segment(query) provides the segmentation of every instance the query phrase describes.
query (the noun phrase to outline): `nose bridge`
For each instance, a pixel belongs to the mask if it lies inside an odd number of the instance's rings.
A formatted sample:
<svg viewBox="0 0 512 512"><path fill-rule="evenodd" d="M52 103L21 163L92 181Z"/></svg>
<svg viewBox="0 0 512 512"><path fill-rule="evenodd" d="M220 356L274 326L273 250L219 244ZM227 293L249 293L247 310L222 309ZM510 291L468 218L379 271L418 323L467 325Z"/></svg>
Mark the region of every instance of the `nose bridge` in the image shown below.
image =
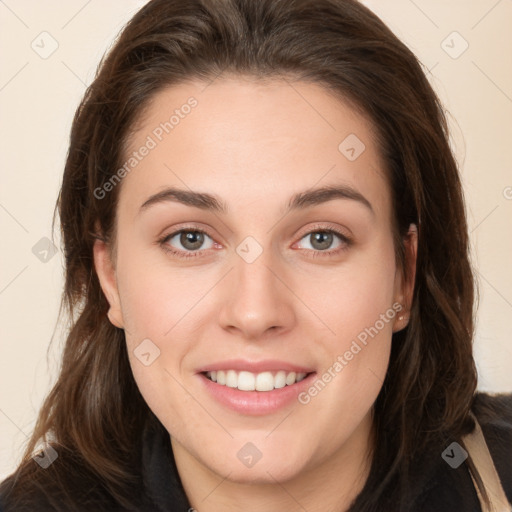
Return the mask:
<svg viewBox="0 0 512 512"><path fill-rule="evenodd" d="M248 236L237 248L234 257L234 270L231 274L232 284L230 288L230 297L226 298L221 314L221 322L224 328L240 330L244 337L256 339L272 328L277 329L289 328L294 318L291 301L291 294L281 280L276 277L280 272L276 264L276 259L270 248L264 248L254 239Z"/></svg>

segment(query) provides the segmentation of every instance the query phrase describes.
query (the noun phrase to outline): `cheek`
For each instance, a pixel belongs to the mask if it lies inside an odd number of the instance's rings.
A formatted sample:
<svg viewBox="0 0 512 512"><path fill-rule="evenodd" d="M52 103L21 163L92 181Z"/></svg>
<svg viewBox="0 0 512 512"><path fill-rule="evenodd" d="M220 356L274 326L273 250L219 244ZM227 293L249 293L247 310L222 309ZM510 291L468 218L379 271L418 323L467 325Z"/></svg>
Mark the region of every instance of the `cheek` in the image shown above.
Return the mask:
<svg viewBox="0 0 512 512"><path fill-rule="evenodd" d="M332 331L330 335L323 338L323 351L326 355L317 389L323 389L323 382L331 389L332 399L341 402L352 411L368 409L376 398L386 374L391 346L393 323L398 311L393 307L395 290L395 263L393 247L388 244L381 244L373 253L331 276L324 294L317 303L322 318ZM313 395L319 391L311 390Z"/></svg>
<svg viewBox="0 0 512 512"><path fill-rule="evenodd" d="M120 283L125 283L121 290L121 297L128 355L136 384L149 407L157 417L168 419L168 427L174 432L182 432L182 423L179 419L188 407L195 407L189 401L190 397L182 388L181 364L192 345L190 333L197 318L193 316L194 305L200 292L192 287L182 287L180 278L166 279L160 268L148 266L138 272L129 272L126 267L125 279L120 278Z"/></svg>
<svg viewBox="0 0 512 512"><path fill-rule="evenodd" d="M198 275L198 270L170 268L163 263L135 265L128 257L123 266L119 265L119 288L121 297L122 311L127 333L135 341L137 337L146 337L162 341L172 338L173 334L185 325L189 324L198 302L209 290L213 276Z"/></svg>
<svg viewBox="0 0 512 512"><path fill-rule="evenodd" d="M182 364L191 351L198 336L196 332L205 323L209 313L205 309L205 301L201 301L219 278L212 274L192 269L172 268L163 261L141 264L145 256L134 251L125 251L123 258L118 260L118 280L128 353L134 378L140 391L151 410L159 417L167 417L171 421L182 416L177 407L187 407L189 397L178 383L182 381Z"/></svg>
<svg viewBox="0 0 512 512"><path fill-rule="evenodd" d="M330 325L338 338L345 340L354 338L364 329L374 325L393 305L395 293L395 276L396 268L393 247L388 243L382 243L373 250L353 259L349 264L333 271L325 281L322 293L315 292L318 310L322 312L326 323ZM379 322L380 328L389 334L391 322L387 322L384 329ZM310 290L319 289L311 284L306 285Z"/></svg>

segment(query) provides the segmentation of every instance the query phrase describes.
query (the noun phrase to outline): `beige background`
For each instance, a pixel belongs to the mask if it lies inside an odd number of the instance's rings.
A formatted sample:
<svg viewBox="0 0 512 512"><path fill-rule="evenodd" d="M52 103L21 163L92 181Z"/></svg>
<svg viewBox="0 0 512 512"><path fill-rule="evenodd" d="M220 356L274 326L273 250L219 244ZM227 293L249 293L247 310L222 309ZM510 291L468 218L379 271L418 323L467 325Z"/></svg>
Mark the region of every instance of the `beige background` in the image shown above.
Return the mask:
<svg viewBox="0 0 512 512"><path fill-rule="evenodd" d="M146 2L142 0L66 0L0 0L0 44L2 59L0 70L0 157L1 161L0 224L2 245L0 275L1 346L0 353L0 480L13 470L32 427L40 404L56 376L63 335L58 328L51 350L47 350L55 325L62 282L62 254L58 252L45 263L31 251L43 237L51 238L51 218L61 178L72 116L86 86L91 81L100 58L122 26ZM481 293L475 348L481 391L512 391L512 257L512 6L512 0L364 0L365 4L375 11L416 54L429 72L429 77L450 114L453 144L460 164L468 205L469 223Z"/></svg>

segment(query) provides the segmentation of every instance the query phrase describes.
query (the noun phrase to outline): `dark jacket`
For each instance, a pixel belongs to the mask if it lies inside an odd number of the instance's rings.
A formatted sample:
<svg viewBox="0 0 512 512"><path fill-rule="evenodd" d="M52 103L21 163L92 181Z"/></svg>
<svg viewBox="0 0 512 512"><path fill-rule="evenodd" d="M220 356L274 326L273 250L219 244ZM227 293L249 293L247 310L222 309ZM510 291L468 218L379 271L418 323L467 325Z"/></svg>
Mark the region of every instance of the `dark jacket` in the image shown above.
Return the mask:
<svg viewBox="0 0 512 512"><path fill-rule="evenodd" d="M145 429L142 450L142 466L143 490L140 494L140 503L131 510L139 512L188 512L192 510L183 489L175 463L168 434L160 422L153 422ZM466 461L454 469L434 450L418 463L418 480L416 486L415 506L411 508L411 512L482 512ZM478 393L474 404L473 411L479 421L509 502L512 503L512 394L490 395ZM40 492L34 494L29 500L29 504L21 508L14 508L10 505L9 490L15 483L12 476L0 484L0 512L22 512L35 511L40 512L64 510L59 506L64 498L56 491L44 497ZM98 485L83 485L83 496L76 500L81 506L75 509L66 508L66 512L73 510L82 511L97 511L98 507L88 507L85 503L99 500L102 510L116 511L127 510L118 506L99 482ZM76 475L80 474L78 463ZM59 464L58 457L53 464Z"/></svg>

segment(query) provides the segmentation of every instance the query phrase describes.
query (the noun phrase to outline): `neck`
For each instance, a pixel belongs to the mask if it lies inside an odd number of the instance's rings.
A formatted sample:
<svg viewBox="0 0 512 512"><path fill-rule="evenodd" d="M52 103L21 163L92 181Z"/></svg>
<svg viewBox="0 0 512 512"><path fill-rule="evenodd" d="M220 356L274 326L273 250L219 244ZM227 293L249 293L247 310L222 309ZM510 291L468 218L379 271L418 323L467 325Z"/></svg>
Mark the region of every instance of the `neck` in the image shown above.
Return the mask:
<svg viewBox="0 0 512 512"><path fill-rule="evenodd" d="M269 476L268 483L243 483L231 480L226 476L217 474L198 460L172 437L171 441L179 475L191 506L199 512L227 512L243 510L249 512L258 512L262 510L269 512L295 511L322 512L329 511L346 512L364 486L370 470L374 436L372 417L370 412L341 447L316 464L307 466L293 477L285 481L279 481Z"/></svg>

